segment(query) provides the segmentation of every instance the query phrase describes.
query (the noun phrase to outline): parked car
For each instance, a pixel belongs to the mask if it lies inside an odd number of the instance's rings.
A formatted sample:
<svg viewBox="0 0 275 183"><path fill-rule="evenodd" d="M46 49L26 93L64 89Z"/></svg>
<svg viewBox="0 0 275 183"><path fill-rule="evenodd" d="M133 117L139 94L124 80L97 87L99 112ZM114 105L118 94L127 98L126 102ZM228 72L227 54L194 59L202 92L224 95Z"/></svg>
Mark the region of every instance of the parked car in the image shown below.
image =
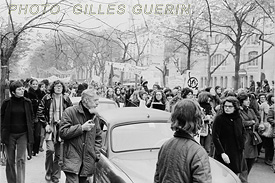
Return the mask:
<svg viewBox="0 0 275 183"><path fill-rule="evenodd" d="M118 108L118 106L116 102L112 100L105 98L99 98L99 104L97 108L98 111L102 111L108 109L113 109ZM73 105L78 105L79 101L80 103L81 97L70 97L71 100Z"/></svg>
<svg viewBox="0 0 275 183"><path fill-rule="evenodd" d="M151 183L153 182L157 159L159 150L163 143L172 137L174 132L171 130L169 121L170 113L159 110L147 108L137 108L125 107L101 112L101 124L103 124L102 142L101 159L96 165L96 170L94 176L89 178L89 182L104 183L108 182L113 183ZM213 183L240 183L239 178L228 168L214 159L210 158L211 171L212 175Z"/></svg>

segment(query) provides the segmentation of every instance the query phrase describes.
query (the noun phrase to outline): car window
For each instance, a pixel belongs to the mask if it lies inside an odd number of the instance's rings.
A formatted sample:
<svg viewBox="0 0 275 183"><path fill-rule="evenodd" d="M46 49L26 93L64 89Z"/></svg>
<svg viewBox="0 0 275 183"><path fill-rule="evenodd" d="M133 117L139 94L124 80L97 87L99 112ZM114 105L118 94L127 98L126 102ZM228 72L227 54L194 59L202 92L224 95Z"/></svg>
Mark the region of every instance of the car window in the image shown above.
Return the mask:
<svg viewBox="0 0 275 183"><path fill-rule="evenodd" d="M117 103L105 102L99 102L99 104L97 108L98 112L99 111L110 109L114 109L118 107L116 104Z"/></svg>
<svg viewBox="0 0 275 183"><path fill-rule="evenodd" d="M109 101L99 100L99 104L97 108L98 111L101 111L111 109L118 108L117 104L114 102ZM70 98L73 104L74 105L78 105L79 101L80 103L81 97L72 97Z"/></svg>
<svg viewBox="0 0 275 183"><path fill-rule="evenodd" d="M112 151L116 152L129 151L140 150L147 149L160 148L163 143L167 140L173 136L173 132L170 127L171 124L164 121L160 122L155 122L141 123L131 124L120 126L113 128L111 135L111 141Z"/></svg>

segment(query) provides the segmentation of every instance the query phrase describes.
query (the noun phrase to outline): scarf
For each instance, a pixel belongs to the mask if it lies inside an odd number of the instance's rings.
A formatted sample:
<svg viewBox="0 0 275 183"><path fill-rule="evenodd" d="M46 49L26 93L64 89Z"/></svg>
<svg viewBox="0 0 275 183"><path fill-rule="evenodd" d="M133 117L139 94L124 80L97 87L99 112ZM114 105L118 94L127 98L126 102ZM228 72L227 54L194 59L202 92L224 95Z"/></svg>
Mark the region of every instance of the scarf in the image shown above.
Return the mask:
<svg viewBox="0 0 275 183"><path fill-rule="evenodd" d="M51 126L53 131L52 132L49 138L49 139L54 141L55 144L58 141L60 141L59 136L59 132L58 134L59 128L59 122L61 119L62 114L63 110L63 95L60 95L58 100L55 99L57 99L57 95L56 94L52 94L52 101L50 107L49 113L50 125Z"/></svg>

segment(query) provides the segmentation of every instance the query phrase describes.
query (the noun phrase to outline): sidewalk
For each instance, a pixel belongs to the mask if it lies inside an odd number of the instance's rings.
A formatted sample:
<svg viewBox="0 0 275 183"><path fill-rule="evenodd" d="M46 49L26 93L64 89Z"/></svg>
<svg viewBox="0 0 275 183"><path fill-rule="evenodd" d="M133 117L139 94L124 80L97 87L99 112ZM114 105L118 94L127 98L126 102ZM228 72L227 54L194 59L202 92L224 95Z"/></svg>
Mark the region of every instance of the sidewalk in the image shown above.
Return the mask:
<svg viewBox="0 0 275 183"><path fill-rule="evenodd" d="M47 182L44 177L45 177L45 151L43 152L41 152L30 160L26 160L26 178L25 182L28 183L49 183L51 182ZM0 182L3 183L7 183L5 171L5 166L0 166ZM65 181L65 175L62 171L61 174L61 176L60 183L64 183ZM45 147L44 148L45 150Z"/></svg>

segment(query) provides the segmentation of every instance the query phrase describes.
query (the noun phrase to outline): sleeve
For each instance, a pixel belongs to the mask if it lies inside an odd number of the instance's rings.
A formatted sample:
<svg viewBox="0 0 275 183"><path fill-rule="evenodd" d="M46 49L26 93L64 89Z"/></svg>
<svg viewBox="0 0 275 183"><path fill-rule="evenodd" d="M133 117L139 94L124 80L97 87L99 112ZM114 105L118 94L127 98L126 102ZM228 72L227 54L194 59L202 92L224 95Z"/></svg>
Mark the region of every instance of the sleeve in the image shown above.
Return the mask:
<svg viewBox="0 0 275 183"><path fill-rule="evenodd" d="M29 101L30 108L31 118L32 123L32 127L34 130L34 125L36 117L34 112L33 109L33 105L31 101Z"/></svg>
<svg viewBox="0 0 275 183"><path fill-rule="evenodd" d="M194 154L194 158L191 159L192 162L191 163L192 181L194 183L212 183L211 169L210 166L209 158L207 153L202 147L197 150L198 151Z"/></svg>
<svg viewBox="0 0 275 183"><path fill-rule="evenodd" d="M275 126L275 119L274 118L275 114L274 110L274 106L272 107L270 107L267 117L267 121L273 126Z"/></svg>
<svg viewBox="0 0 275 183"><path fill-rule="evenodd" d="M71 102L70 97L67 96L66 102L67 100L68 104L68 107L73 106L72 101Z"/></svg>
<svg viewBox="0 0 275 183"><path fill-rule="evenodd" d="M254 111L252 110L254 109L250 109L250 111L252 115L253 119L255 122L255 126L258 127L259 125L259 120L256 115Z"/></svg>
<svg viewBox="0 0 275 183"><path fill-rule="evenodd" d="M162 147L164 146L162 146L158 154L158 159L156 165L156 169L154 177L154 183L159 183L160 182L159 177L159 168L160 170L159 163L160 155L162 151Z"/></svg>
<svg viewBox="0 0 275 183"><path fill-rule="evenodd" d="M63 113L60 124L60 138L64 140L66 140L74 138L83 134L82 128L81 124L72 125L72 112L70 108L67 108Z"/></svg>
<svg viewBox="0 0 275 183"><path fill-rule="evenodd" d="M37 114L38 121L41 122L43 127L46 127L47 123L48 124L45 114L45 104L46 100L45 99L45 95L40 102L38 107Z"/></svg>
<svg viewBox="0 0 275 183"><path fill-rule="evenodd" d="M99 118L97 118L96 132L95 139L95 151L97 155L97 160L95 161L98 161L100 156L100 150L102 147L102 131L100 127L99 120Z"/></svg>
<svg viewBox="0 0 275 183"><path fill-rule="evenodd" d="M245 119L243 112L242 110L240 113L241 118L243 122L244 127L250 126L254 124L252 121L252 120L252 119L246 120L248 119ZM253 117L254 118L253 121L254 119L255 121L254 115Z"/></svg>
<svg viewBox="0 0 275 183"><path fill-rule="evenodd" d="M216 149L215 149L217 154L219 155L223 153L225 153L223 146L220 140L220 135L222 134L221 127L221 123L222 121L220 117L218 115L214 120L213 124L213 128L212 135L214 145Z"/></svg>
<svg viewBox="0 0 275 183"><path fill-rule="evenodd" d="M9 103L5 100L4 100L1 107L1 133L2 135L2 131L5 127L4 121L5 113L7 107L7 103Z"/></svg>

